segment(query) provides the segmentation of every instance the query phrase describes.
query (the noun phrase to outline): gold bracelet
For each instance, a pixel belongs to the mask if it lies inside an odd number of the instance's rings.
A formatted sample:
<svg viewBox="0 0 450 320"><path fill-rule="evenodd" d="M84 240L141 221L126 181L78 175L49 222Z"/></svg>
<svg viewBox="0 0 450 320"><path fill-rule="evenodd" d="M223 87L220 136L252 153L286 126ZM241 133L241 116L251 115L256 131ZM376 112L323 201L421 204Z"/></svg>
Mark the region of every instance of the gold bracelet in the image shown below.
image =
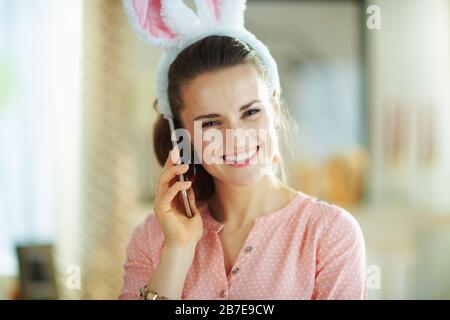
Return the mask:
<svg viewBox="0 0 450 320"><path fill-rule="evenodd" d="M143 288L142 286L139 290L139 296L145 300L170 300L167 297L160 295L156 292L155 291L148 288L146 284Z"/></svg>

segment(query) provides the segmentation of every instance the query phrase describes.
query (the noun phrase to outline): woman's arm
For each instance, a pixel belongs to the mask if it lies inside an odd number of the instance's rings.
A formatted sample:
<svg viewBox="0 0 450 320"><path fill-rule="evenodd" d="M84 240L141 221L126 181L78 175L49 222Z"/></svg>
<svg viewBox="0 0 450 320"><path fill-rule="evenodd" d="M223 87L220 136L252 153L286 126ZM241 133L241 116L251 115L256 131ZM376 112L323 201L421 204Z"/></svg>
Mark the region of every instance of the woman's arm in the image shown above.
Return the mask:
<svg viewBox="0 0 450 320"><path fill-rule="evenodd" d="M146 220L135 228L127 247L127 253L124 268L123 286L120 294L119 299L140 299L139 293L139 289L145 285L149 288L170 299L180 299L187 274L195 255L195 249L196 245L191 244L181 245L174 245L165 243L164 238L155 215L150 215Z"/></svg>
<svg viewBox="0 0 450 320"><path fill-rule="evenodd" d="M180 158L179 150L175 148L169 153L161 174L158 180L154 202L154 215L143 224L137 227L127 248L127 259L124 265L125 272L124 279L124 286L120 295L121 299L128 299L138 298L139 289L146 285L149 290L155 291L160 295L172 299L180 299L188 271L194 259L196 246L203 234L203 222L197 207L191 181L181 182L176 179L188 170L189 165L178 165ZM189 204L193 214L191 218L186 217L185 209L177 195L183 190L187 190Z"/></svg>
<svg viewBox="0 0 450 320"><path fill-rule="evenodd" d="M336 299L340 300L367 299L366 278L366 260L364 239L359 225L352 215L343 209L339 208L333 213L327 214L327 225L318 243L315 285L312 299Z"/></svg>
<svg viewBox="0 0 450 320"><path fill-rule="evenodd" d="M148 288L156 292L160 295L164 296L170 299L181 299L183 289L187 274L194 258L195 252L195 246L191 245L184 246L164 246L164 247L161 253L160 261L147 285Z"/></svg>

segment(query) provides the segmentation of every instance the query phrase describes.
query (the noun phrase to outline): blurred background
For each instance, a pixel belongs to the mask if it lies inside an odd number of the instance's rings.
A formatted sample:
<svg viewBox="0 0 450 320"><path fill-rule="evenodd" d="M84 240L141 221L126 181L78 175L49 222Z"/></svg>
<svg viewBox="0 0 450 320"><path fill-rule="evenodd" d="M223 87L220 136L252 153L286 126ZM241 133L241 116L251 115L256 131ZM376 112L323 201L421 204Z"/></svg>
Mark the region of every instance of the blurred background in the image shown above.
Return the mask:
<svg viewBox="0 0 450 320"><path fill-rule="evenodd" d="M151 134L156 115L151 106L155 98L154 71L162 52L140 41L131 30L119 0L0 0L0 299L37 298L82 299L116 299L121 287L126 245L133 229L152 209L154 182L160 171L153 153ZM246 14L246 27L268 45L279 65L284 97L298 126L292 146L295 156L289 163L290 184L297 189L346 208L360 222L366 241L370 299L450 299L450 0L306 1L249 1Z"/></svg>

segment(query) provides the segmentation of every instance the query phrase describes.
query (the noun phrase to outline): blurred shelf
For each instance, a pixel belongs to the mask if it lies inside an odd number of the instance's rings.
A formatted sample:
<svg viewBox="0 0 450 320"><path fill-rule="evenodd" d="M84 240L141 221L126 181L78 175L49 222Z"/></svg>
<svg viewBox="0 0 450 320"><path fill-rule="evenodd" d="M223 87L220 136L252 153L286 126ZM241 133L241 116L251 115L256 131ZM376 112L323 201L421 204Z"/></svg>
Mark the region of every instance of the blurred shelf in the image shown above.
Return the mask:
<svg viewBox="0 0 450 320"><path fill-rule="evenodd" d="M381 223L386 226L386 224L396 224L400 223L404 226L409 227L425 228L448 227L450 226L450 209L448 212L433 210L408 208L403 206L389 206L385 207L379 206L358 206L345 208L360 222L363 223Z"/></svg>

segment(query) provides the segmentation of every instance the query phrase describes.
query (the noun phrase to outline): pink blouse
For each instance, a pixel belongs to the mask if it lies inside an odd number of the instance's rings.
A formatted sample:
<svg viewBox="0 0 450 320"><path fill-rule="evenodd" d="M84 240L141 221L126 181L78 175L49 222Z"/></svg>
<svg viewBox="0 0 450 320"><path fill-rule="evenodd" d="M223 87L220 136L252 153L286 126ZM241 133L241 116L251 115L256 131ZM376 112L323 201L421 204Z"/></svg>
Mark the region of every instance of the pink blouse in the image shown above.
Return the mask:
<svg viewBox="0 0 450 320"><path fill-rule="evenodd" d="M365 247L363 235L357 222L348 212L341 208L321 201L299 191L295 198L283 208L257 218L229 274L225 272L223 252L218 234L224 226L212 216L205 202L199 205L204 227L203 237L197 244L194 260L188 272L181 298L186 299L311 299L367 299L366 282ZM124 283L119 299L139 299L138 289L148 282L159 261L159 256L164 244L164 237L156 216L150 214L134 231L127 249L127 256L124 266Z"/></svg>

